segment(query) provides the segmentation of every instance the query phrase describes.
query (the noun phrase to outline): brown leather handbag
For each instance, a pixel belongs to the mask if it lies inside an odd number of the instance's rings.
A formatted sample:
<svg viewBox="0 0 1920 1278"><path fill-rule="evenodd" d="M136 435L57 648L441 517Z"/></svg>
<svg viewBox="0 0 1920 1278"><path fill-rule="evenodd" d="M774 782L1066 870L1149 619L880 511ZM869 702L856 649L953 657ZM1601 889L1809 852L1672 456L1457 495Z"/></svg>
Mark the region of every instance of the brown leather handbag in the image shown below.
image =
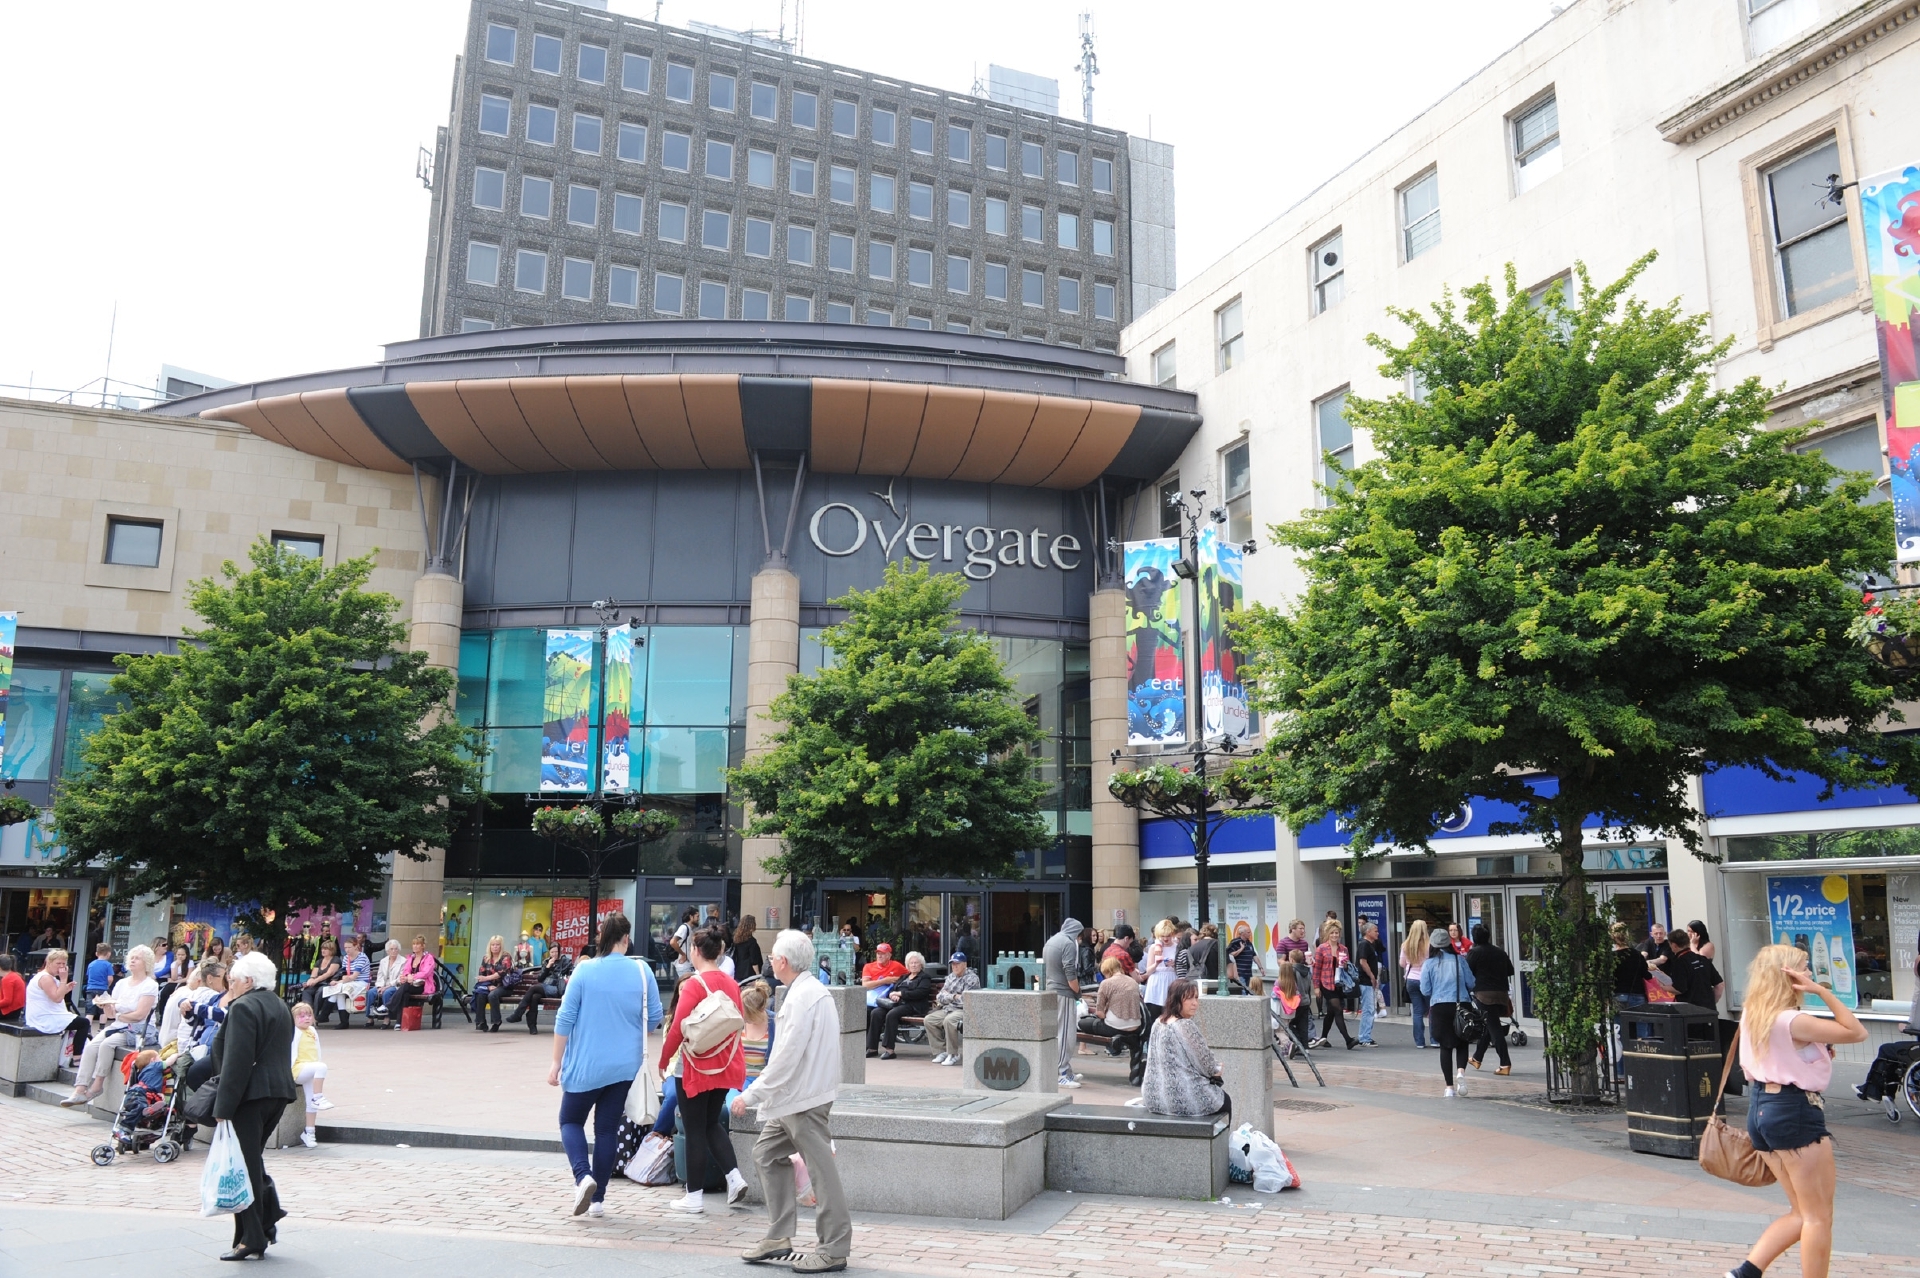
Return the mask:
<svg viewBox="0 0 1920 1278"><path fill-rule="evenodd" d="M1712 1112L1700 1139L1698 1160L1703 1169L1713 1176L1746 1186L1759 1187L1774 1183L1775 1177L1753 1146L1747 1131L1729 1126L1721 1116L1720 1109L1738 1045L1737 1039L1728 1049Z"/></svg>

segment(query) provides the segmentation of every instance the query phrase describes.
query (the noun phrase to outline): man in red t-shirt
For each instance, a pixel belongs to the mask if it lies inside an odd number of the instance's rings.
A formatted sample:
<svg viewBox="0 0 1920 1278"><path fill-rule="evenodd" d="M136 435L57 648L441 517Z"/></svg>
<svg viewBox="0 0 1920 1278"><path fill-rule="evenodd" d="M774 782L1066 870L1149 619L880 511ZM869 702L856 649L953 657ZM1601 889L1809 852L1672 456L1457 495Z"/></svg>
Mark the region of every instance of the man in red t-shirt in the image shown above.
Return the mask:
<svg viewBox="0 0 1920 1278"><path fill-rule="evenodd" d="M0 954L0 1019L13 1023L21 1023L26 997L26 986L23 978L16 970L16 961L11 954Z"/></svg>
<svg viewBox="0 0 1920 1278"><path fill-rule="evenodd" d="M1123 972L1130 977L1136 975L1136 965L1130 947L1135 934L1134 929L1128 924L1122 923L1115 927L1112 941L1102 955L1102 959L1109 957L1115 958L1121 965Z"/></svg>
<svg viewBox="0 0 1920 1278"><path fill-rule="evenodd" d="M862 988L872 990L883 985L889 985L907 975L907 970L904 965L893 960L891 944L883 942L876 946L876 961L865 965L862 971Z"/></svg>

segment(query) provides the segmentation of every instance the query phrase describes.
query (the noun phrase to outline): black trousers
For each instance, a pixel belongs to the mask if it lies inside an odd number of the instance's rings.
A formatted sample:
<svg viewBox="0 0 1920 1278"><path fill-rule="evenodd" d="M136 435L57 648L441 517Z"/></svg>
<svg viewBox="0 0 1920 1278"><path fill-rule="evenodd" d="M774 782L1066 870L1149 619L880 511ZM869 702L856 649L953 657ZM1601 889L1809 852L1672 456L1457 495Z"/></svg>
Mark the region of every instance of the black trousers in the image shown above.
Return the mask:
<svg viewBox="0 0 1920 1278"><path fill-rule="evenodd" d="M907 1016L923 1017L930 1009L930 1004L918 1003L883 1003L869 1010L867 1042L867 1050L872 1051L882 1046L889 1051L893 1050L897 1039L900 1019Z"/></svg>
<svg viewBox="0 0 1920 1278"><path fill-rule="evenodd" d="M683 1096L679 1103L680 1120L684 1130L687 1172L686 1189L690 1192L705 1189L710 1180L719 1180L738 1166L729 1134L721 1125L727 1092L725 1088L717 1088L692 1096Z"/></svg>
<svg viewBox="0 0 1920 1278"><path fill-rule="evenodd" d="M1481 1034L1472 1046L1471 1059L1476 1062L1483 1061L1488 1045L1495 1047L1501 1066L1510 1068L1511 1063L1507 1043L1507 1030L1498 1006L1479 1002L1478 1007L1482 1028Z"/></svg>
<svg viewBox="0 0 1920 1278"><path fill-rule="evenodd" d="M1455 1004L1451 1002L1429 1004L1429 1037L1441 1050L1441 1065L1443 1076L1448 1086L1454 1085L1456 1069L1464 1069L1468 1058L1468 1044L1455 1035Z"/></svg>
<svg viewBox="0 0 1920 1278"><path fill-rule="evenodd" d="M482 1010L491 1007L491 1023L497 1027L501 1022L501 1007L504 995L504 989L498 984L478 986L472 993L472 1010L477 1026L481 1021Z"/></svg>
<svg viewBox="0 0 1920 1278"><path fill-rule="evenodd" d="M1342 1038L1350 1048L1355 1040L1347 1028L1344 1016L1343 997L1335 991L1316 990L1322 1018L1320 1039L1330 1040L1330 1028L1337 1027Z"/></svg>
<svg viewBox="0 0 1920 1278"><path fill-rule="evenodd" d="M242 1101L232 1119L235 1134L239 1141L253 1192L253 1204L235 1215L233 1246L261 1252L277 1237L275 1226L286 1214L280 1205L275 1184L264 1168L263 1152L266 1139L276 1129L288 1102L273 1097Z"/></svg>

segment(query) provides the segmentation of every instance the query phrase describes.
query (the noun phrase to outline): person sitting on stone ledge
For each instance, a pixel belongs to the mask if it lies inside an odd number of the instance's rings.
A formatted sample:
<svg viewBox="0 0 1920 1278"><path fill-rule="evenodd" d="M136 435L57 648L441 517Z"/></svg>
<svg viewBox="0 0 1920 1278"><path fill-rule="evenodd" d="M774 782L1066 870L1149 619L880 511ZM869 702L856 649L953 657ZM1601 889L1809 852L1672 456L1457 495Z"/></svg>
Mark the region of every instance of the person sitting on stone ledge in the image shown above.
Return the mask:
<svg viewBox="0 0 1920 1278"><path fill-rule="evenodd" d="M935 998L934 1008L925 1015L924 1024L929 1042L936 1054L932 1063L936 1065L959 1066L963 1061L964 999L967 992L981 988L980 978L970 967L966 953L956 950L949 959L949 974Z"/></svg>
<svg viewBox="0 0 1920 1278"><path fill-rule="evenodd" d="M12 954L0 952L0 1022L17 1025L24 1024L24 1010L26 1002L26 985L24 979L16 970L16 960Z"/></svg>
<svg viewBox="0 0 1920 1278"><path fill-rule="evenodd" d="M887 1060L894 1059L900 1019L906 1016L924 1016L932 1007L934 992L931 978L925 969L924 957L916 950L906 954L905 975L894 980L890 988L869 1011L867 1056Z"/></svg>
<svg viewBox="0 0 1920 1278"><path fill-rule="evenodd" d="M1200 999L1198 982L1188 977L1175 981L1169 991L1164 1012L1153 1028L1142 1092L1145 1107L1149 1112L1180 1117L1203 1117L1217 1113L1228 1104L1219 1061L1213 1056L1195 1019Z"/></svg>
<svg viewBox="0 0 1920 1278"><path fill-rule="evenodd" d="M1126 974L1118 958L1108 956L1101 961L1100 969L1103 978L1097 987L1090 1014L1080 1017L1078 1028L1081 1034L1109 1040L1108 1051L1110 1055L1117 1055L1123 1042L1130 1049L1130 1060L1137 1064L1141 1058L1142 999L1138 983ZM1138 1078L1138 1068L1132 1072Z"/></svg>

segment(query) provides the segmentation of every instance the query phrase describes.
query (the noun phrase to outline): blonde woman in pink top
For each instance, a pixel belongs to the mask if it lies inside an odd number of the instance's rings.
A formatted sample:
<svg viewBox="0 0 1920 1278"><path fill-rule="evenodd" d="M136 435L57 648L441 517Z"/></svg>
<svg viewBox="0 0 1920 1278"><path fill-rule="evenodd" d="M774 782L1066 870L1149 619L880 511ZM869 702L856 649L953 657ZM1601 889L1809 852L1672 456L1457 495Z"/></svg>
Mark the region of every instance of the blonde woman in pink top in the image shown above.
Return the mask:
<svg viewBox="0 0 1920 1278"><path fill-rule="evenodd" d="M1754 1147L1787 1194L1790 1211L1769 1225L1740 1266L1729 1272L1729 1278L1760 1278L1767 1265L1798 1241L1802 1278L1827 1278L1831 1254L1835 1171L1833 1144L1824 1120L1823 1094L1832 1076L1832 1045L1865 1042L1867 1031L1829 989L1810 978L1807 953L1791 945L1764 946L1750 964L1739 1038L1740 1063L1753 1088L1747 1128ZM1799 1009L1807 993L1821 998L1832 1020Z"/></svg>

